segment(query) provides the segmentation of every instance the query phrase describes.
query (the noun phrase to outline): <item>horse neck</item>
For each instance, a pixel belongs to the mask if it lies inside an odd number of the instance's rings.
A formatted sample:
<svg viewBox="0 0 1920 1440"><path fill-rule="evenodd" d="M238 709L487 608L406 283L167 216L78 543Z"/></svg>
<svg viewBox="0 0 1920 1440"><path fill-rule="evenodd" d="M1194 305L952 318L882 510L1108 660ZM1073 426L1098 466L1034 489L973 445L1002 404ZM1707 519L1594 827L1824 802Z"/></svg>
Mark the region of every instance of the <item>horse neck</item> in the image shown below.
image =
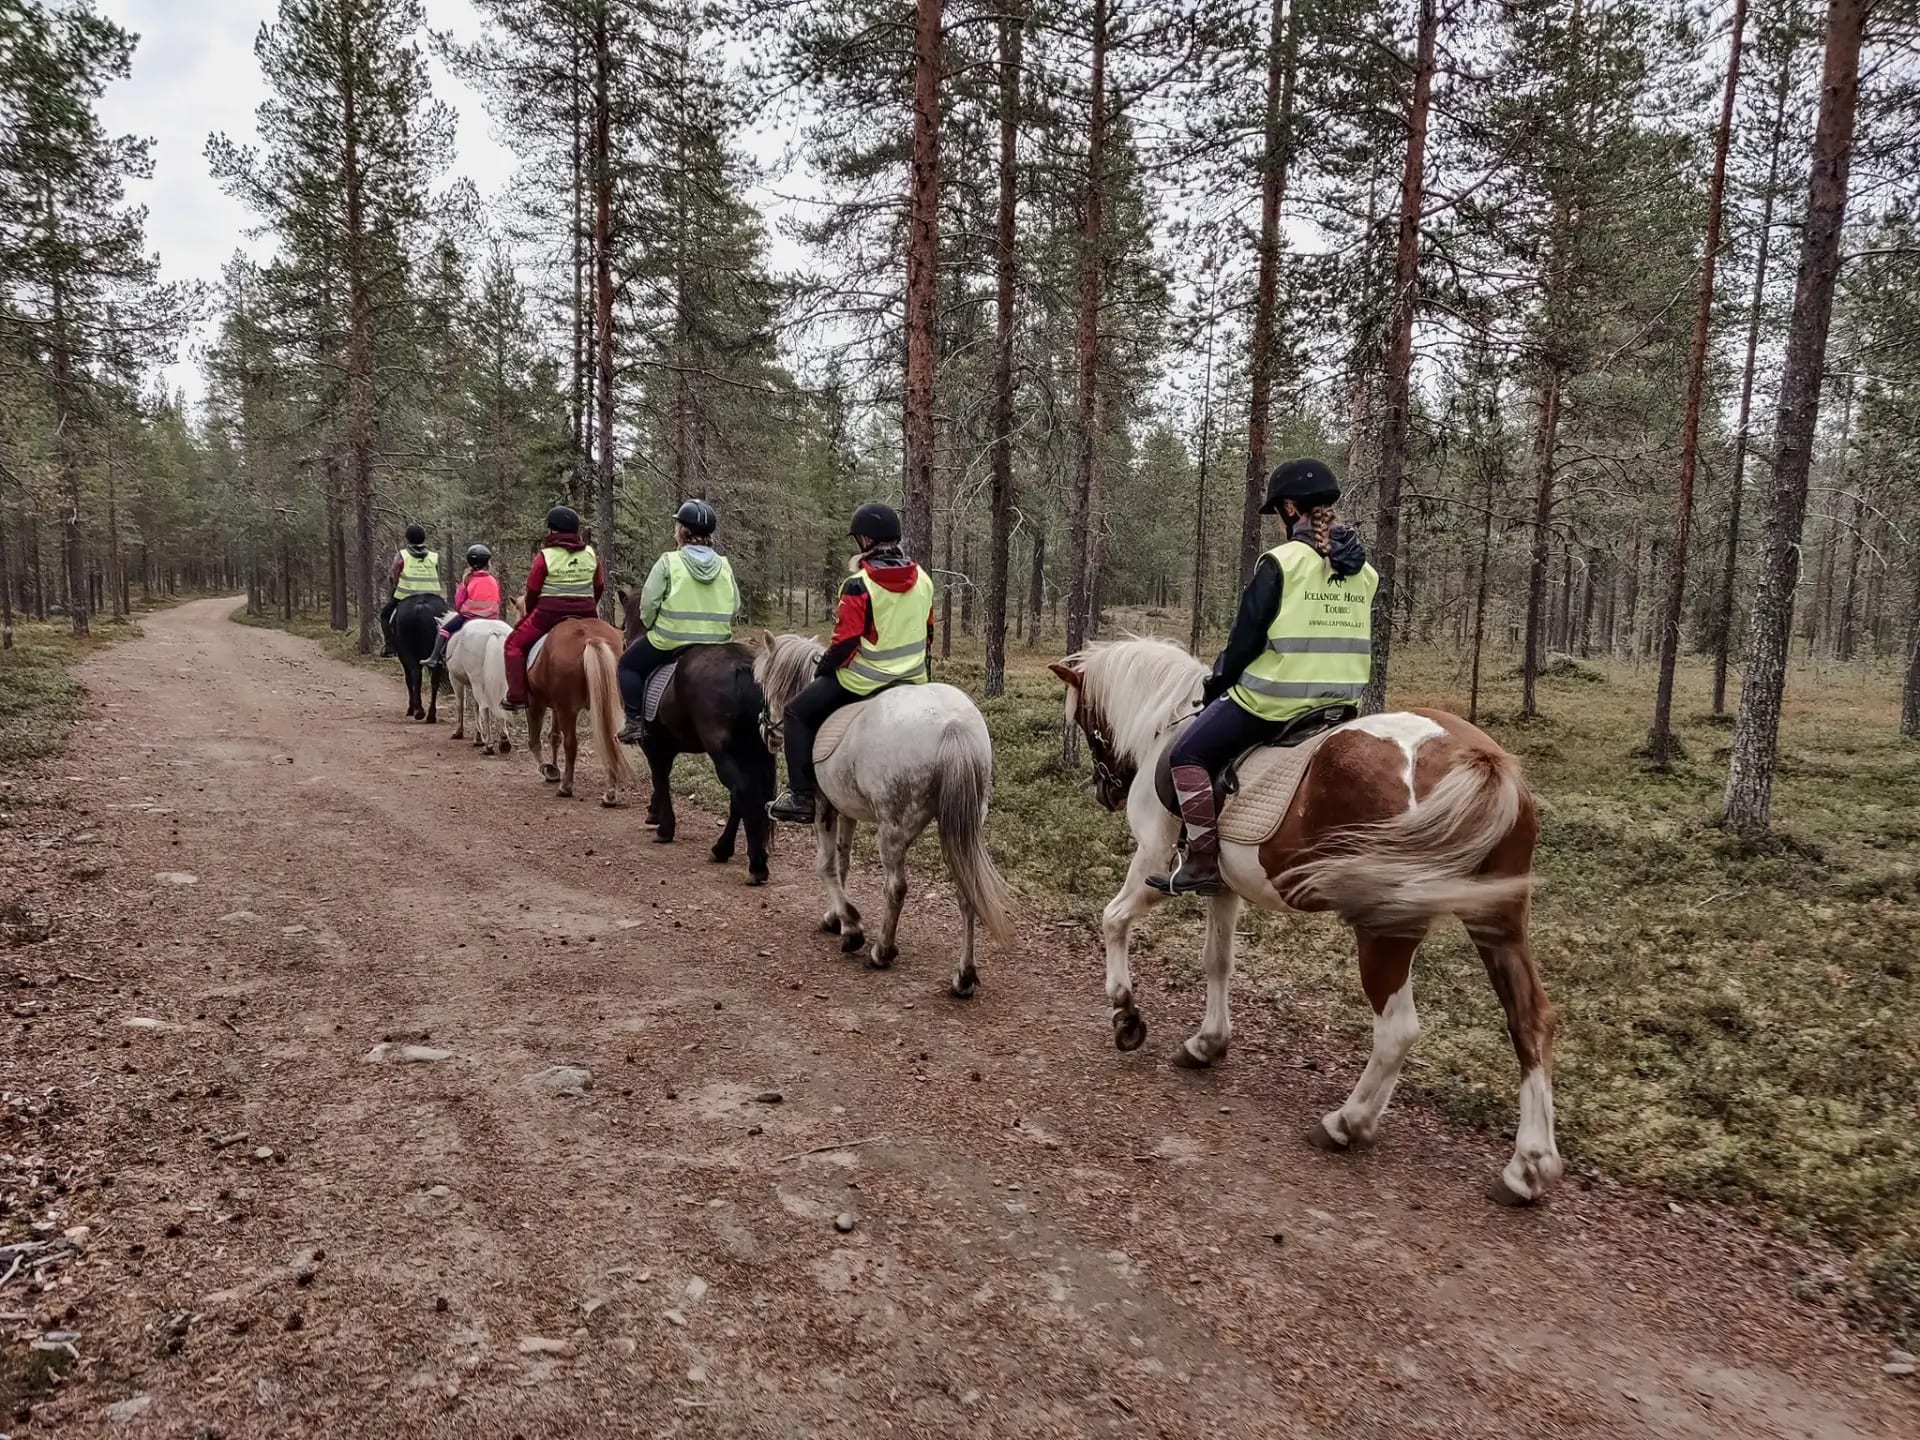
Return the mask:
<svg viewBox="0 0 1920 1440"><path fill-rule="evenodd" d="M1156 691L1136 698L1114 695L1112 686L1104 685L1083 695L1081 702L1089 707L1090 718L1096 719L1124 762L1143 768L1154 758L1181 721L1192 715L1193 688L1206 671L1196 663L1191 670L1172 671Z"/></svg>

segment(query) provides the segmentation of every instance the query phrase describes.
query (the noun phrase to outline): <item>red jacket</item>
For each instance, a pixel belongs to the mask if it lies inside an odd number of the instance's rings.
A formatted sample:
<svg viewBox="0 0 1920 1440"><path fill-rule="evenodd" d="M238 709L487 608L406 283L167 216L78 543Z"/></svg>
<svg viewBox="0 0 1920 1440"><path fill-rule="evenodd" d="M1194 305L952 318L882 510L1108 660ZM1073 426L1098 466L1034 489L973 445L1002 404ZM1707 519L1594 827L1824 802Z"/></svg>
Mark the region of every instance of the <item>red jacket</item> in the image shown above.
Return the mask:
<svg viewBox="0 0 1920 1440"><path fill-rule="evenodd" d="M842 583L833 638L818 664L815 677L824 677L852 660L863 638L876 639L867 587L874 583L894 594L905 594L914 588L920 575L917 564L905 558L896 546L872 550L860 558L860 572ZM932 653L934 630L933 613L930 609L927 630L928 654Z"/></svg>
<svg viewBox="0 0 1920 1440"><path fill-rule="evenodd" d="M586 542L580 535L550 532L542 543L541 551L536 553L529 570L525 594L529 613L536 611L549 614L590 616L597 613L597 603L605 589L605 569L596 552L596 566L593 583L593 600L582 597L543 598L541 592L548 572L543 552L546 547L556 547L571 551L586 549Z"/></svg>

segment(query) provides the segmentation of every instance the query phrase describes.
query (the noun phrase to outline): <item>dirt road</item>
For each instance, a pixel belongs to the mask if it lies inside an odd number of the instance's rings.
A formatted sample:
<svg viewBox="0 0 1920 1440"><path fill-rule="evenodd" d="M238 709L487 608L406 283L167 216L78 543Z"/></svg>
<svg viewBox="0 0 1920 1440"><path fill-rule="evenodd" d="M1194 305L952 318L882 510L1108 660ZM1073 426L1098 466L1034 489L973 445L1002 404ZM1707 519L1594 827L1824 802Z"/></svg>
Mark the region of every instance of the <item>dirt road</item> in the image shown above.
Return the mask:
<svg viewBox="0 0 1920 1440"><path fill-rule="evenodd" d="M232 601L203 601L146 619L145 636L87 662L94 705L50 778L69 800L1 832L13 880L54 923L54 939L11 951L2 1191L50 1237L85 1226L43 1269L50 1289L0 1288L11 1366L45 1330L69 1332L78 1363L66 1383L0 1421L16 1435L319 1436L1914 1436L1920 1425L1912 1384L1883 1377L1879 1342L1848 1329L1797 1253L1727 1219L1577 1178L1535 1212L1503 1212L1482 1197L1507 1147L1440 1127L1409 1083L1372 1154L1327 1158L1297 1138L1344 1091L1361 1055L1296 1052L1258 1007L1244 1006L1234 1056L1214 1074L1174 1072L1163 1056L1200 1010L1199 986L1149 959L1140 972L1154 1038L1135 1057L1112 1051L1093 943L1033 910L1029 950L987 957L976 1001L943 997L956 914L929 885L911 901L897 970L868 973L815 931L816 886L790 836L765 891L708 862L698 817L673 849L651 846L639 812L556 800L523 750L494 761L403 719L399 680L343 667L298 638L231 624ZM563 1063L591 1070L585 1095L543 1093L528 1078ZM449 1058L405 1061L407 1043Z"/></svg>

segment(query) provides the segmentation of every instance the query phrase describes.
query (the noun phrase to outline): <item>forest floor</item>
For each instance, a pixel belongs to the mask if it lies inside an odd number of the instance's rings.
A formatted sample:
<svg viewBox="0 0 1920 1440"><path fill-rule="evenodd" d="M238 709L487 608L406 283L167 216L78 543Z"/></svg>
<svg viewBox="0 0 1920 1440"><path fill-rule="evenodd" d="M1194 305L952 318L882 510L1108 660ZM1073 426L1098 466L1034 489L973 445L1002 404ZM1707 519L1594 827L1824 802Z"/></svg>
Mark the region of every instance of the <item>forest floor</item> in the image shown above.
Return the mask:
<svg viewBox="0 0 1920 1440"><path fill-rule="evenodd" d="M1883 1373L1886 1338L1855 1329L1834 1260L1719 1208L1612 1181L1584 1162L1546 1205L1510 1213L1483 1198L1509 1147L1459 1125L1431 1049L1372 1152L1332 1159L1298 1141L1308 1120L1339 1102L1365 1054L1301 979L1282 982L1263 921L1230 1062L1199 1075L1163 1063L1201 1001L1189 964L1142 945L1138 980L1156 1035L1133 1057L1112 1051L1094 949L1081 924L1028 879L1020 951L987 955L975 1001L945 999L953 905L931 875L910 900L897 969L869 973L811 927L820 905L802 844L783 836L769 888L709 862L693 821L672 850L651 846L637 811L556 800L523 751L492 761L404 719L397 678L342 664L295 635L231 624L231 599L168 610L78 671L92 698L63 755L11 780L0 847L11 933L0 1085L0 1426L15 1435L542 1436L1909 1436L1920 1430L1915 1382ZM1106 893L1099 831L1020 837L1050 787L1022 774L1041 737L1006 741L993 841L1021 877L1048 845L1054 878L1095 907ZM1581 882L1579 853L1641 843L1648 821L1554 798L1582 768L1567 730L1529 728L1531 763L1559 817L1598 827L1543 861L1548 881ZM1548 979L1571 1018L1559 1076L1563 1110L1580 1108L1579 1012L1586 971L1554 972L1619 933L1549 949ZM536 1078L557 1064L591 1071L584 1094L554 1094ZM1481 1020L1453 1014L1426 981L1428 1035ZM1300 972L1339 976L1343 957L1329 932ZM1671 800L1682 864L1692 855L1683 780ZM1000 704L1045 713L1037 676ZM1511 1072L1481 1102L1488 1115L1511 1106ZM1748 978L1753 1004L1771 1003L1775 979Z"/></svg>

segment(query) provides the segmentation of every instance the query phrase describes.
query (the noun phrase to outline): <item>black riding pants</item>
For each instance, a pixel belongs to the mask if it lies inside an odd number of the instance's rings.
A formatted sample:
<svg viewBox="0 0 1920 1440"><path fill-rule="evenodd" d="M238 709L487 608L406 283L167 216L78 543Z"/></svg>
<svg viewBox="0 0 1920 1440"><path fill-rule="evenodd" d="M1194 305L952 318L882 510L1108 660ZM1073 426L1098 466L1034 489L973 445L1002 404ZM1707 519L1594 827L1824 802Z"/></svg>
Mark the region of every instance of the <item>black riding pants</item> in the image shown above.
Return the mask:
<svg viewBox="0 0 1920 1440"><path fill-rule="evenodd" d="M854 694L843 686L836 675L829 674L813 681L788 703L783 716L784 742L788 773L788 788L795 797L812 797L817 793L813 756L814 741L822 725L837 710L867 697Z"/></svg>
<svg viewBox="0 0 1920 1440"><path fill-rule="evenodd" d="M1229 696L1223 695L1208 706L1174 741L1170 761L1173 766L1199 766L1214 776L1240 753L1277 735L1287 722L1267 720L1250 714Z"/></svg>
<svg viewBox="0 0 1920 1440"><path fill-rule="evenodd" d="M674 660L682 653L681 649L658 649L644 635L625 648L617 667L618 678L626 719L637 722L642 716L648 677L661 666Z"/></svg>

